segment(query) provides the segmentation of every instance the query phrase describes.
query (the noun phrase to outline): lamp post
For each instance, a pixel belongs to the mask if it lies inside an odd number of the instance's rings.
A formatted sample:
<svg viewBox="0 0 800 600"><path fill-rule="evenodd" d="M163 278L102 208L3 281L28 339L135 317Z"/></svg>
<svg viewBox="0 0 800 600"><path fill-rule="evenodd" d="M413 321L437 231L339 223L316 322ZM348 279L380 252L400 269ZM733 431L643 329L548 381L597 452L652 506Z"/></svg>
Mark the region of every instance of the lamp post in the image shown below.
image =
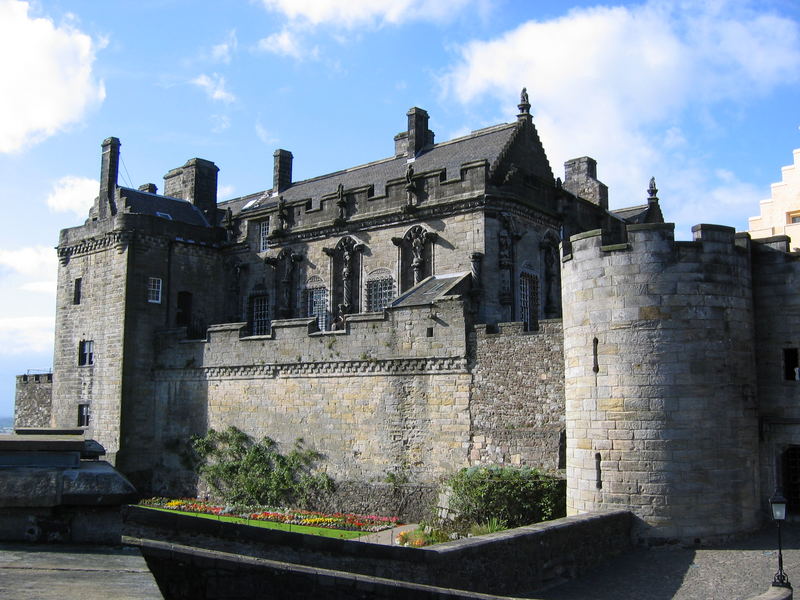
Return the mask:
<svg viewBox="0 0 800 600"><path fill-rule="evenodd" d="M792 587L783 569L781 531L781 522L785 520L786 516L786 508L787 500L783 495L780 487L777 487L773 496L769 499L773 517L777 524L778 532L778 570L773 579L772 586L790 588Z"/></svg>

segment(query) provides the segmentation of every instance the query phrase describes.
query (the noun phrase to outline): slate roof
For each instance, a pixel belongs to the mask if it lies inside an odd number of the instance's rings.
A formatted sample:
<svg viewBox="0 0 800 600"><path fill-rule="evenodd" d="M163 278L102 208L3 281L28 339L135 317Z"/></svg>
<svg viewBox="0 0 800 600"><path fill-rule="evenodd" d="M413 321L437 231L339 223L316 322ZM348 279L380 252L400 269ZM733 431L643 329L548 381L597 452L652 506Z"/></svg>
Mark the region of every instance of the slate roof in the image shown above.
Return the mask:
<svg viewBox="0 0 800 600"><path fill-rule="evenodd" d="M403 294L391 303L391 307L417 306L416 305L430 304L440 297L448 295L461 281L472 275L468 272L430 276Z"/></svg>
<svg viewBox="0 0 800 600"><path fill-rule="evenodd" d="M478 130L466 136L437 144L418 153L412 165L416 174L438 169L445 169L445 178L450 179L458 178L461 165L485 159L492 165L512 138L517 128L517 123L509 123ZM386 181L405 177L408 161L406 155L377 161L294 183L280 194L288 202L311 199L315 205L322 196L334 194L341 183L346 190L373 185L375 195L383 195ZM230 207L233 213L265 207L277 203L277 198L271 196L271 189L266 191L220 203L219 207L223 209Z"/></svg>
<svg viewBox="0 0 800 600"><path fill-rule="evenodd" d="M664 223L663 216L657 202L652 205L650 203L608 211L613 215L623 220L627 223L635 224L642 223Z"/></svg>
<svg viewBox="0 0 800 600"><path fill-rule="evenodd" d="M126 199L125 205L132 214L146 214L201 227L211 227L203 214L198 208L188 201L128 188L120 187L119 194Z"/></svg>

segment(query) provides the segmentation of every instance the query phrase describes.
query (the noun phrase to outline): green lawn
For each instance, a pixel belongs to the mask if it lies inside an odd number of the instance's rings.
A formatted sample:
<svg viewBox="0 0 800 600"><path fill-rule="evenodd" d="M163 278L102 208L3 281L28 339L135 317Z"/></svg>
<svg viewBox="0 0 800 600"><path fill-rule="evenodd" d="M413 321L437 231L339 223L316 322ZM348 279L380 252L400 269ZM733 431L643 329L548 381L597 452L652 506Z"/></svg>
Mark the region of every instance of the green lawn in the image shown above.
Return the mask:
<svg viewBox="0 0 800 600"><path fill-rule="evenodd" d="M353 539L372 533L362 531L340 530L321 527L288 524L278 522L248 519L223 515L216 515L201 513L188 512L170 509L139 505L143 508L167 512L220 521L243 524L270 529L315 535L334 538L345 539Z"/></svg>

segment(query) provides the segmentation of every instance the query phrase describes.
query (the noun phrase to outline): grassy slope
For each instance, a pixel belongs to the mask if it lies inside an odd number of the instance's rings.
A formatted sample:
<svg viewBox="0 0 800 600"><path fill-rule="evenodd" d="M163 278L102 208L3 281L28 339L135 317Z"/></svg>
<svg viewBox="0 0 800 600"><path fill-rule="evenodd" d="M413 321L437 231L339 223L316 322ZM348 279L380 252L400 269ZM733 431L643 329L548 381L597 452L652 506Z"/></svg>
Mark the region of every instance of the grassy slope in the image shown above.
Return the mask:
<svg viewBox="0 0 800 600"><path fill-rule="evenodd" d="M186 515L220 521L242 524L270 529L315 535L334 538L345 539L351 539L369 535L371 532L340 530L328 528L289 524L277 522L241 518L224 515L216 515L201 513L195 513L155 507L143 506L141 507L161 511Z"/></svg>

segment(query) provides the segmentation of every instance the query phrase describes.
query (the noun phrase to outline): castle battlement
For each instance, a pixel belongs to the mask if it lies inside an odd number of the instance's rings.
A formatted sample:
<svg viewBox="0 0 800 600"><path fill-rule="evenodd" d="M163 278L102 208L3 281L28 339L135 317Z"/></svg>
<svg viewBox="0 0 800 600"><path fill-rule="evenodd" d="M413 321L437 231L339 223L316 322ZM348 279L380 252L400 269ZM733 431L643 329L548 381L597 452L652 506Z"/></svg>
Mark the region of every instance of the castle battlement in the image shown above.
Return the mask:
<svg viewBox="0 0 800 600"><path fill-rule="evenodd" d="M462 358L466 356L466 333L463 326L464 306L460 297L439 299L435 304L406 307L388 308L380 313L365 313L347 316L341 330L319 331L315 317L273 320L269 335L249 335L248 323L242 322L211 325L204 340L186 340L186 329L167 330L160 334L156 362L159 369L182 369L189 365L194 368L246 365L289 365L299 363L339 363L351 361L374 365L381 361L396 361L428 359Z"/></svg>

